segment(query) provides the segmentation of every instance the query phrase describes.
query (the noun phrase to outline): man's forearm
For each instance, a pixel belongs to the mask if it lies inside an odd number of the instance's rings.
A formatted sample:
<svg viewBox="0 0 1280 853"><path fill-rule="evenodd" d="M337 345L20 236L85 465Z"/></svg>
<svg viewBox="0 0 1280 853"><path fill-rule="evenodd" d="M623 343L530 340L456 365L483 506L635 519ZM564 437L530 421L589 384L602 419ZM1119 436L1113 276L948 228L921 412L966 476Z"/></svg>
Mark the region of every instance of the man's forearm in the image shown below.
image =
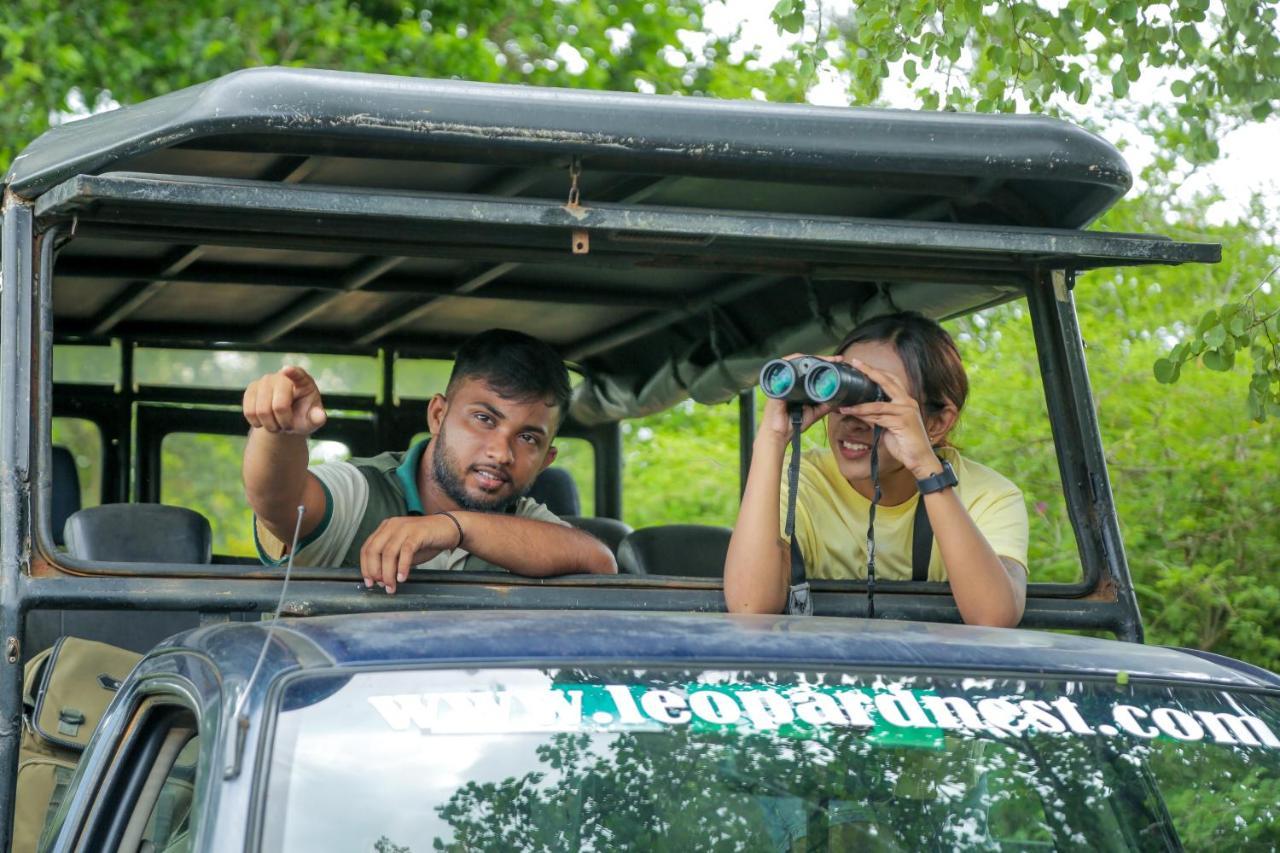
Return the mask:
<svg viewBox="0 0 1280 853"><path fill-rule="evenodd" d="M296 508L303 498L306 485L309 456L306 438L300 435L281 433L270 433L260 428L254 428L249 431L248 441L243 460L242 473L247 500L258 517L277 535L282 528L292 531Z"/></svg>
<svg viewBox="0 0 1280 853"><path fill-rule="evenodd" d="M518 574L533 577L543 577L576 573L616 574L616 560L607 546L585 532L559 524L501 514L459 511L453 513L464 530L462 547L479 558Z"/></svg>

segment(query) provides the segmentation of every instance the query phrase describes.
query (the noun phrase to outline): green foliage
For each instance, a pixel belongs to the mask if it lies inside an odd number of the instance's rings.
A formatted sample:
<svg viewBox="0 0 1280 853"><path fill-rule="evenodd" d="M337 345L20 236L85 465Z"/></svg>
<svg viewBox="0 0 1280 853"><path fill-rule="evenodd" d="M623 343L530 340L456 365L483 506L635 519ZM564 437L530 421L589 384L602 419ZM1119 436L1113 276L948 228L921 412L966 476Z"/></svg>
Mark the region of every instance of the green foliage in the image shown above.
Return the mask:
<svg viewBox="0 0 1280 853"><path fill-rule="evenodd" d="M1205 368L1223 373L1236 367L1237 354L1246 354L1252 369L1246 400L1249 416L1260 424L1270 417L1280 416L1280 308L1258 307L1258 295L1280 267L1275 267L1262 282L1248 293L1242 302L1227 303L1206 312L1192 331L1165 356L1156 360L1153 367L1155 378L1161 383L1172 384L1178 381L1183 366L1199 357Z"/></svg>
<svg viewBox="0 0 1280 853"><path fill-rule="evenodd" d="M1174 386L1153 381L1149 365L1167 348L1202 293L1230 291L1243 270L1261 267L1274 250L1270 233L1247 221L1214 228L1190 228L1197 212L1192 206L1183 221L1166 226L1178 237L1224 243L1224 269L1201 266L1132 268L1082 275L1075 293L1105 449L1128 558L1151 642L1208 649L1280 670L1280 644L1269 638L1280 618L1280 448L1273 430L1238 416L1253 379L1239 372L1189 371ZM1031 519L1031 572L1035 580L1066 580L1078 566L1047 429L1045 405L1024 305L1015 303L954 324L974 389L956 440L968 455L1005 473L1025 490ZM1119 204L1101 224L1110 231L1143 231L1160 216L1150 199Z"/></svg>
<svg viewBox="0 0 1280 853"><path fill-rule="evenodd" d="M380 836L374 845L374 853L412 853L411 848L405 845L400 845L393 842L386 836Z"/></svg>
<svg viewBox="0 0 1280 853"><path fill-rule="evenodd" d="M1216 160L1220 136L1242 123L1263 120L1280 106L1280 33L1277 0L1237 0L1215 5L1206 0L1073 0L1067 2L911 0L897 3L853 3L848 13L823 26L823 0L779 0L772 15L781 33L801 34L807 12L813 20L813 33L795 45L802 65L830 59L835 68L848 72L853 103L870 104L878 100L889 75L900 76L926 109L945 107L983 112L1016 111L1069 115L1080 105L1089 104L1138 121L1157 143L1160 174L1179 157L1191 164ZM1132 86L1145 78L1174 96L1151 104L1127 104Z"/></svg>
<svg viewBox="0 0 1280 853"><path fill-rule="evenodd" d="M692 51L680 33L701 33L702 0L656 3L645 0L503 0L395 3L388 0L318 0L314 2L201 0L180 3L121 0L9 0L0 7L0 164L4 164L49 125L50 118L71 109L76 91L90 108L113 100L130 104L250 66L291 65L431 77L633 91L640 87L656 91L741 97L758 87L772 98L798 98L803 89L785 67L758 67L752 51L730 53L731 39L709 37Z"/></svg>
<svg viewBox="0 0 1280 853"><path fill-rule="evenodd" d="M738 407L733 403L717 406L702 406L686 401L673 409L623 424L624 440L624 519L634 527L673 523L732 525L737 513L739 480L738 435Z"/></svg>

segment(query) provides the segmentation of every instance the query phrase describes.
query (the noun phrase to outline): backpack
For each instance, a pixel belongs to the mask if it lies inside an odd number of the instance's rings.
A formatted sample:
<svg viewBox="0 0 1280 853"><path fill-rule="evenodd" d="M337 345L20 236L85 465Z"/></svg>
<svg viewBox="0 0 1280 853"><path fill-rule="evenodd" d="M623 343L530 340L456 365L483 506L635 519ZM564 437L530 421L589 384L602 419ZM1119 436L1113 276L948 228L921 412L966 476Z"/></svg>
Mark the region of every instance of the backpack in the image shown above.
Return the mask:
<svg viewBox="0 0 1280 853"><path fill-rule="evenodd" d="M33 853L44 845L44 835L65 796L85 746L112 699L141 656L137 653L100 643L64 635L50 648L34 656L24 667L23 694L23 728L19 751L15 815L11 850L15 853Z"/></svg>

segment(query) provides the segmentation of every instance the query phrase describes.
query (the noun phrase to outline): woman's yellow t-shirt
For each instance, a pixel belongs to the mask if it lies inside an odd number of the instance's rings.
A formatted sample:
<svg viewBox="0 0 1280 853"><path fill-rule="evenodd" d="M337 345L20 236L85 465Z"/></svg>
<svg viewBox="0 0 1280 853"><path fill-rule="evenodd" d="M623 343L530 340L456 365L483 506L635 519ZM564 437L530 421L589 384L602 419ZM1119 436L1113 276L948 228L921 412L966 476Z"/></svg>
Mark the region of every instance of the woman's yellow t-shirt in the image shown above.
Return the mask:
<svg viewBox="0 0 1280 853"><path fill-rule="evenodd" d="M809 579L860 579L866 576L866 535L871 502L855 490L843 477L830 450L813 450L802 453L795 528ZM1022 493L1011 481L989 468L966 459L952 448L941 448L938 455L951 464L958 478L957 495L996 554L1027 566L1028 517ZM878 580L911 580L912 537L916 508L921 496L917 494L901 505L877 507L875 529ZM945 581L947 576L935 538L927 577L931 581ZM780 508L780 530L785 531L788 484L784 468Z"/></svg>

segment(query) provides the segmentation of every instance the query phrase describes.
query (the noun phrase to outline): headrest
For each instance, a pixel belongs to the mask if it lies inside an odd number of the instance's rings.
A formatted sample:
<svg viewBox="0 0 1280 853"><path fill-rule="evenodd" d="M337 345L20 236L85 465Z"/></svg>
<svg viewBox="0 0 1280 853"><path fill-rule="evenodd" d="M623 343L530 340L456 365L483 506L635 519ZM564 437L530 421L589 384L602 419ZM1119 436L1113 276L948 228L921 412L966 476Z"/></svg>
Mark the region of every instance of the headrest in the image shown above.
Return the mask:
<svg viewBox="0 0 1280 853"><path fill-rule="evenodd" d="M54 544L61 546L65 544L64 527L67 519L81 507L80 483L74 456L67 447L53 446L52 451L51 501L51 527Z"/></svg>
<svg viewBox="0 0 1280 853"><path fill-rule="evenodd" d="M633 532L633 528L621 521L614 518L581 516L562 516L562 519L577 528L589 533L606 544L616 555L619 547L624 538Z"/></svg>
<svg viewBox="0 0 1280 853"><path fill-rule="evenodd" d="M619 571L628 573L713 578L722 578L725 560L732 531L726 527L695 525L662 525L635 530L624 539L618 550Z"/></svg>
<svg viewBox="0 0 1280 853"><path fill-rule="evenodd" d="M543 504L554 514L561 517L570 515L575 516L580 515L580 506L578 490L572 475L564 468L550 467L539 474L527 495Z"/></svg>
<svg viewBox="0 0 1280 853"><path fill-rule="evenodd" d="M211 526L201 514L186 508L156 504L108 504L79 510L67 519L65 533L67 548L73 557L92 561L173 563L211 563Z"/></svg>

